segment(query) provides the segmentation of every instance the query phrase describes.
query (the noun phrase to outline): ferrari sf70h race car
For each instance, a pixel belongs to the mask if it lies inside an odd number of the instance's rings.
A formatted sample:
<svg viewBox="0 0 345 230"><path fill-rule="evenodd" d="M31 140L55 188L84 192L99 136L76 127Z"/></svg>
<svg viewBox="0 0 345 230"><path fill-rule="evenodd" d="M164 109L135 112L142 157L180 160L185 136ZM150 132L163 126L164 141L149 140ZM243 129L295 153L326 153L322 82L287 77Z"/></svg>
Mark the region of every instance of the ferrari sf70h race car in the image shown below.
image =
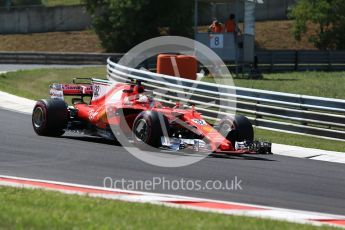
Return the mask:
<svg viewBox="0 0 345 230"><path fill-rule="evenodd" d="M54 84L50 86L51 99L44 99L37 101L32 113L32 123L34 130L38 135L47 136L61 136L67 131L73 131L94 136L103 137L108 139L117 140L119 136L128 138L137 146L145 145L160 149L169 149L179 151L185 150L196 151L207 151L213 154L271 154L271 144L267 142L254 141L254 134L252 125L246 117L239 115L225 117L214 126L203 119L201 113L197 112L194 106L184 106L177 101L175 107L168 107L155 100L152 92L145 89L141 81L132 79L130 83L113 83L108 81L96 79L90 79L85 83L86 79L79 78L68 84ZM64 96L72 96L72 105L67 105ZM85 97L91 98L89 104L84 101Z"/></svg>

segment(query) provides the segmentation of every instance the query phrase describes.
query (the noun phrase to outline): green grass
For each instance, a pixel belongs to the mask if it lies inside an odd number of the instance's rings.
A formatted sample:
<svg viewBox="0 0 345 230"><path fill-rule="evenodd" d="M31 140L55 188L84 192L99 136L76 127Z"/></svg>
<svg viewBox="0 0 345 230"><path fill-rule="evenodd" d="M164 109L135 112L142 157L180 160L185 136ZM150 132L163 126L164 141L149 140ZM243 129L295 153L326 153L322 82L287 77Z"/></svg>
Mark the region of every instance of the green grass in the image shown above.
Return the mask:
<svg viewBox="0 0 345 230"><path fill-rule="evenodd" d="M164 206L136 203L129 203L98 198L92 198L84 196L62 194L57 192L51 192L39 190L23 189L4 187L0 187L0 229L246 229L250 230L267 229L301 229L305 230L314 229L335 229L328 227L317 228L313 226L263 219L216 214L164 207Z"/></svg>
<svg viewBox="0 0 345 230"><path fill-rule="evenodd" d="M236 86L243 87L275 91L299 94L315 96L335 98L341 99L345 99L345 72L294 72L290 73L280 73L264 74L264 80L254 80L239 78L234 78L234 82ZM203 80L210 82L214 82L213 78L208 77Z"/></svg>
<svg viewBox="0 0 345 230"><path fill-rule="evenodd" d="M292 73L270 74L265 74L263 80L251 80L238 78L234 78L234 82L236 86L292 93L316 96L345 99L345 72L334 72L330 73L320 72L305 72L303 73ZM105 78L106 74L106 70L105 67L86 67L88 68L65 69L49 69L29 70L14 72L0 75L0 90L12 93L29 98L38 99L48 95L48 85L54 82L62 82L71 81L75 77L89 77L91 76ZM210 82L214 82L213 78L207 77L203 80Z"/></svg>
<svg viewBox="0 0 345 230"><path fill-rule="evenodd" d="M307 136L296 134L292 134L273 131L255 128L255 135L256 139L260 139L266 141L273 142L271 143L285 144L294 146L298 146L310 148L320 149L332 151L344 152L345 148L345 142L318 138Z"/></svg>
<svg viewBox="0 0 345 230"><path fill-rule="evenodd" d="M78 77L87 77L106 78L106 67L86 67L84 68L53 69L46 69L26 70L14 72L10 72L5 74L0 75L0 91L3 91L20 96L36 100L49 97L49 86L53 83L67 83L72 82L73 78Z"/></svg>
<svg viewBox="0 0 345 230"><path fill-rule="evenodd" d="M105 67L88 67L86 68L62 69L48 69L28 70L8 73L0 75L0 91L3 91L20 96L36 100L49 97L49 85L53 83L62 83L71 82L74 77L89 77L91 76L105 79L106 71ZM293 134L289 134L264 130L260 129L256 129L256 137L258 138L276 143L300 146L335 151L339 151L343 152L345 148L345 142L327 140L323 139ZM257 86L261 86L261 88L274 90L277 89L284 89L285 84L287 88L288 83L283 83L282 81L272 80L259 80L259 81L239 79L235 79L236 85L240 83L247 88L249 83ZM300 84L302 85L296 84L295 93L301 92L310 88L305 86L306 82ZM323 73L324 78L332 78L329 76L339 76L341 79L342 73ZM337 94L340 95L344 94L343 90L339 90L345 86L338 84L334 88ZM264 77L272 76L271 77L280 79L284 76L288 77L288 74L272 74ZM296 78L300 75L295 73L289 78ZM301 73L302 78L308 73ZM270 84L263 84L266 82L270 82ZM308 92L312 90L318 91L311 88ZM310 84L316 84L315 82Z"/></svg>
<svg viewBox="0 0 345 230"><path fill-rule="evenodd" d="M79 5L83 3L83 1L81 0L42 0L43 5L50 7L51 6L58 6Z"/></svg>

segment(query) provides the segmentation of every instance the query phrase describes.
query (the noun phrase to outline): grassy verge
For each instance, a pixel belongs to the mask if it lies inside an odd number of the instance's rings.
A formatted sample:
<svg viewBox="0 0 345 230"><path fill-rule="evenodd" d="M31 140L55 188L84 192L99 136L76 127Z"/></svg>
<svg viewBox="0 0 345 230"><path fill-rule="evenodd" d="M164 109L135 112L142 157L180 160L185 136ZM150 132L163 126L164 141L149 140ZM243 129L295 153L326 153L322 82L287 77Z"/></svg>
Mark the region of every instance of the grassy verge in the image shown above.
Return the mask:
<svg viewBox="0 0 345 230"><path fill-rule="evenodd" d="M93 32L88 30L89 31L80 31L58 32L39 33L29 34L8 34L0 35L0 51L19 51L50 52L104 52L104 50L101 46L98 36Z"/></svg>
<svg viewBox="0 0 345 230"><path fill-rule="evenodd" d="M101 78L106 76L106 72L105 67L86 67L88 68L65 69L45 69L18 71L0 75L0 91L10 92L9 93L28 98L38 100L36 99L47 98L49 95L49 90L48 86L53 83L71 82L74 77L88 77L92 76ZM276 143L300 146L335 151L344 151L345 143L338 141L333 141L317 138L285 133L269 131L260 129L256 129L256 137L258 138ZM282 81L276 81L272 80L269 85L264 83L268 80L255 81L239 79L234 83L247 87L254 87L275 90L281 89L283 91L285 85L295 93L310 93L314 92L317 96L325 96L327 90L321 91L320 92L311 87L305 87L306 83L304 79L299 84L294 82L294 87L289 88L287 83L282 84ZM330 77L327 73L323 73L323 77L319 79L309 78L311 80L308 83L316 85L325 83L323 78L328 79L334 83L334 90L332 95L337 95L341 98L345 97L344 92L342 89L345 82L344 77L342 77L342 73L330 73ZM340 84L337 85L337 80L331 80L333 74L343 81L342 85ZM296 78L298 82L299 75L302 75L302 80L305 73L293 74L291 78ZM280 79L282 75L273 75L272 78L276 79Z"/></svg>
<svg viewBox="0 0 345 230"><path fill-rule="evenodd" d="M283 92L307 95L325 97L336 98L341 99L345 99L345 92L344 88L345 82L345 72L313 72L303 72L281 73L264 74L264 79L260 80L255 80L239 78L234 78L234 82L236 86L243 87ZM210 82L214 82L214 79L211 77L207 77L203 80Z"/></svg>
<svg viewBox="0 0 345 230"><path fill-rule="evenodd" d="M273 143L283 144L303 147L319 149L333 151L344 152L345 146L345 142L324 139L307 136L296 134L292 134L273 131L255 128L255 136L257 139L261 139L265 141L269 141Z"/></svg>
<svg viewBox="0 0 345 230"><path fill-rule="evenodd" d="M65 83L72 82L73 78L78 77L92 77L105 78L106 74L106 67L86 67L84 68L54 69L46 69L26 70L14 72L10 72L5 74L0 75L0 90L3 91L20 96L36 100L49 97L49 86L53 83Z"/></svg>
<svg viewBox="0 0 345 230"><path fill-rule="evenodd" d="M235 85L239 86L251 88L271 90L275 91L293 93L299 94L334 98L345 99L345 92L344 88L345 82L345 72L317 72L313 71L311 72L299 72L285 73L265 74L263 80L257 80L235 79Z"/></svg>
<svg viewBox="0 0 345 230"><path fill-rule="evenodd" d="M55 192L51 192L39 190L23 189L0 187L0 223L0 229L226 229L292 229L317 229L313 226L297 224L292 223L254 218L232 216L171 208L155 205L135 203L130 203L73 195L67 195ZM318 229L335 229L329 227L316 228Z"/></svg>
<svg viewBox="0 0 345 230"><path fill-rule="evenodd" d="M268 90L308 95L315 96L345 99L345 92L344 88L345 82L345 72L296 72L292 73L265 74L263 80L254 80L235 78L234 82L236 86L251 88ZM87 67L85 68L57 69L45 69L18 71L0 75L0 90L12 93L29 98L38 99L48 95L48 85L55 82L70 82L75 77L94 77L105 78L106 74L106 70L105 67ZM210 82L214 82L214 79L206 77L204 80Z"/></svg>
<svg viewBox="0 0 345 230"><path fill-rule="evenodd" d="M46 6L50 7L51 6L64 6L75 5L79 5L83 3L83 1L81 0L42 0L42 3Z"/></svg>

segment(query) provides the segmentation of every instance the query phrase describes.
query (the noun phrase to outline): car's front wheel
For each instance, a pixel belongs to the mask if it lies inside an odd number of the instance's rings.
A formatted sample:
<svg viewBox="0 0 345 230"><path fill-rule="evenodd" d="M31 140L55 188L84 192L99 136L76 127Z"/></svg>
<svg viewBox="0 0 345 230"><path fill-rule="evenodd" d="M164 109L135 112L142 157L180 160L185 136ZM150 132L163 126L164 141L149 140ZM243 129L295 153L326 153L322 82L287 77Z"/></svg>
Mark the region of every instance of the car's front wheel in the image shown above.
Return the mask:
<svg viewBox="0 0 345 230"><path fill-rule="evenodd" d="M136 118L133 124L132 132L133 132L134 141L139 144L143 144L144 143L150 146L157 148L161 146L161 137L166 134L167 134L168 124L166 117L164 115L154 111L144 111L139 114Z"/></svg>
<svg viewBox="0 0 345 230"><path fill-rule="evenodd" d="M250 141L250 142L254 140L254 131L251 123L249 119L244 116L240 115L236 115L234 116L228 116L222 119L219 123L218 127L218 131L225 137L235 146L235 142Z"/></svg>
<svg viewBox="0 0 345 230"><path fill-rule="evenodd" d="M41 136L60 136L64 134L64 130L67 125L69 115L66 103L62 100L56 99L42 99L37 102L33 110L32 118L32 122L33 128L36 133Z"/></svg>

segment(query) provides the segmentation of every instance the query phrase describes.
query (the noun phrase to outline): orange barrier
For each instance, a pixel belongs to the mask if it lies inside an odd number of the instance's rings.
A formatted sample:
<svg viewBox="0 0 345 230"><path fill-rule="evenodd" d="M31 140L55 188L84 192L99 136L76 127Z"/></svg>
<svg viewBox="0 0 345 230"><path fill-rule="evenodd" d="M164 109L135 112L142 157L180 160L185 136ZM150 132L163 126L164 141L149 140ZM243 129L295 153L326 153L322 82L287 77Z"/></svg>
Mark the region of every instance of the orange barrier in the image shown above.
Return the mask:
<svg viewBox="0 0 345 230"><path fill-rule="evenodd" d="M174 72L173 66L172 63L172 59L174 59L176 60L177 55L165 54L159 54L157 58L157 73L162 74L168 75L171 76L176 76Z"/></svg>
<svg viewBox="0 0 345 230"><path fill-rule="evenodd" d="M197 67L198 67L196 58L192 56L183 55L180 55L177 57L177 61L180 72L180 76L187 79L196 80L197 76Z"/></svg>
<svg viewBox="0 0 345 230"><path fill-rule="evenodd" d="M157 60L157 73L173 76L179 76L186 79L196 80L197 76L197 62L195 57L186 55L163 54L159 54ZM175 63L176 65L175 70L174 67Z"/></svg>

